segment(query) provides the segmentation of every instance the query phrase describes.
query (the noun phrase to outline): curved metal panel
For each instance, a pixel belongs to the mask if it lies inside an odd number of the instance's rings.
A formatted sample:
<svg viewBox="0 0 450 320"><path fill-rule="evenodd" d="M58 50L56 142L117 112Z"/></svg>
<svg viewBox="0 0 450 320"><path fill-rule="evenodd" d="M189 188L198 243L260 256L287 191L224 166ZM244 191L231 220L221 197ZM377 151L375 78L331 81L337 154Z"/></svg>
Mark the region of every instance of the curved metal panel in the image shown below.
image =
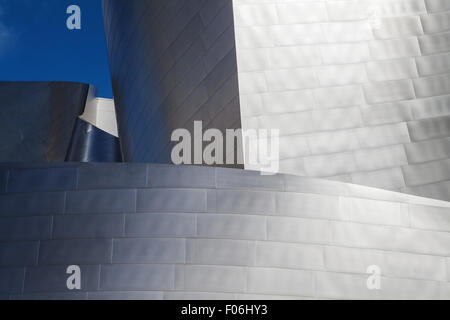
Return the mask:
<svg viewBox="0 0 450 320"><path fill-rule="evenodd" d="M72 139L66 159L67 162L122 162L122 158L119 139L111 135L80 119L77 119L76 126L72 138Z"/></svg>
<svg viewBox="0 0 450 320"><path fill-rule="evenodd" d="M0 162L61 162L65 159L77 118L83 112L88 92L88 85L76 83L58 82L0 82Z"/></svg>
<svg viewBox="0 0 450 320"><path fill-rule="evenodd" d="M435 5L446 1L408 0L328 1L306 1L302 0L270 1L234 1L234 11L242 122L243 129L276 128L280 130L280 172L332 179L448 200L450 196L450 30L444 22L448 20L447 6Z"/></svg>
<svg viewBox="0 0 450 320"><path fill-rule="evenodd" d="M67 164L60 167L11 165L0 168L8 172L7 192L0 193L0 299L238 299L307 298L326 299L449 299L447 264L450 254L450 203L343 183L285 175L261 176L259 172L204 167L129 164ZM367 285L366 269L374 264L390 277L383 277L380 290L371 290ZM81 289L69 290L67 286L67 267L76 264L81 270Z"/></svg>
<svg viewBox="0 0 450 320"><path fill-rule="evenodd" d="M232 0L205 1L201 0L147 0L137 1L105 0L103 3L105 26L121 144L125 162L155 162L170 163L171 135L175 129L185 128L193 132L193 121L203 121L203 129L214 128L222 130L240 128L240 117L232 5Z"/></svg>

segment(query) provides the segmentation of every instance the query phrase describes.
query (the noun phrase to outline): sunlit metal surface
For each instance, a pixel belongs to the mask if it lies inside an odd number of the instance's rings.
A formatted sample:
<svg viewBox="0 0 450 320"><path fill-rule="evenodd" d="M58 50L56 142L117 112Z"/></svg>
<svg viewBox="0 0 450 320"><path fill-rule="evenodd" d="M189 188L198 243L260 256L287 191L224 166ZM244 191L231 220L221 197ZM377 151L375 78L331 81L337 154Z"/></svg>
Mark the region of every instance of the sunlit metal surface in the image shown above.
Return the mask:
<svg viewBox="0 0 450 320"><path fill-rule="evenodd" d="M257 172L220 168L135 164L58 164L59 168L35 165L18 165L0 166L0 299L289 299L321 298L340 299L450 299L447 261L450 256L450 203L338 182L283 175L264 177ZM68 290L66 268L77 264L81 269L81 290ZM365 273L370 265L378 266L383 275L380 290L369 290L366 285L369 275ZM3 178L4 174L9 177L7 184Z"/></svg>
<svg viewBox="0 0 450 320"><path fill-rule="evenodd" d="M448 9L442 1L415 0L311 1L243 1L239 0L189 1L137 1L126 3L115 0L104 0L104 11L114 88L118 105L120 127L126 160L169 162L170 133L174 128L191 127L193 119L204 119L205 113L218 118L211 126L235 128L234 123L241 123L243 129L280 129L280 172L313 177L321 177L444 199L450 197L450 29L448 25ZM226 89L227 101L239 101L224 115L216 113L215 104L210 105L203 103L211 96L204 89L226 79L237 81Z"/></svg>

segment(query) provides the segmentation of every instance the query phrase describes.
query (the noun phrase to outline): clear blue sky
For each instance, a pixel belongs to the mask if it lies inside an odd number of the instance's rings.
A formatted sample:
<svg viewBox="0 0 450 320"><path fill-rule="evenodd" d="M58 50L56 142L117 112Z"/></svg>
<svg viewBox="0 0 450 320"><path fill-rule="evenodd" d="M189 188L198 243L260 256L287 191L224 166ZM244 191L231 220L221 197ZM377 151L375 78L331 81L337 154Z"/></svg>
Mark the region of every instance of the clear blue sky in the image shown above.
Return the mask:
<svg viewBox="0 0 450 320"><path fill-rule="evenodd" d="M97 86L99 90L99 96L111 98L112 94L101 10L101 0L0 0L0 81L71 81L87 83ZM82 21L82 30L67 30L66 21L69 16L66 12L68 5L77 5L81 7Z"/></svg>

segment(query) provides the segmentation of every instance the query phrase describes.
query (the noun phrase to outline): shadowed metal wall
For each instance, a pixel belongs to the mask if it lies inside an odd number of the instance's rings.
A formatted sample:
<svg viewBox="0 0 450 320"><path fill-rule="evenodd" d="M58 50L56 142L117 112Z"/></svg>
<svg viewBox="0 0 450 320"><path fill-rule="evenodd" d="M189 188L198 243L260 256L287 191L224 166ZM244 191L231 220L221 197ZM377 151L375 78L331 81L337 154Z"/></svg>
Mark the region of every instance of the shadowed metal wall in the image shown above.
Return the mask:
<svg viewBox="0 0 450 320"><path fill-rule="evenodd" d="M221 168L135 164L49 164L0 166L0 299L291 299L314 298L347 299L450 299L450 210L449 203L345 183L286 175L262 176L257 172ZM70 264L81 267L81 290L68 290L66 269ZM380 266L382 274L380 290L368 290L366 269L372 265Z"/></svg>
<svg viewBox="0 0 450 320"><path fill-rule="evenodd" d="M76 126L72 138L68 153L66 158L66 162L122 162L122 158L119 139L112 135L95 127L95 126L80 119L77 119Z"/></svg>
<svg viewBox="0 0 450 320"><path fill-rule="evenodd" d="M84 84L59 82L0 82L0 162L56 162L65 160L77 118L84 111L89 86Z"/></svg>
<svg viewBox="0 0 450 320"><path fill-rule="evenodd" d="M130 162L152 162L171 163L171 135L174 129L185 128L193 132L193 124L194 120L203 121L203 128L232 129L241 127L238 94L237 74L232 5L231 0L180 0L162 1L146 0L138 1L104 0L103 4L105 25L119 130L124 160Z"/></svg>

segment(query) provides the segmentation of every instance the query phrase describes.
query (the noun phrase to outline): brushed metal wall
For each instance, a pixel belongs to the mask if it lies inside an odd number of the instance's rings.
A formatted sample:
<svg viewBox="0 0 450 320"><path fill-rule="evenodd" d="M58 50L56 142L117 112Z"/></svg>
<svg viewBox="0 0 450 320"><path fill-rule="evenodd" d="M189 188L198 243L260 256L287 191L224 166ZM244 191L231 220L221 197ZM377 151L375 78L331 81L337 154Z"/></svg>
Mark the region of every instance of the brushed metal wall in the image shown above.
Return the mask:
<svg viewBox="0 0 450 320"><path fill-rule="evenodd" d="M234 0L234 6L241 109L243 128L280 128L281 172L313 177L320 177L443 199L450 200L450 23L450 8L447 0L351 0L305 1L301 0L281 1L272 0L262 1Z"/></svg>
<svg viewBox="0 0 450 320"><path fill-rule="evenodd" d="M450 203L333 181L312 179L286 175L262 176L257 172L230 169L182 166L133 164L0 165L0 299L307 299L314 298L337 299L450 299L450 270L448 266L450 254ZM66 268L71 265L79 265L81 269L81 290L68 291ZM378 265L382 271L381 290L369 290L366 285L368 277L367 268L371 265Z"/></svg>
<svg viewBox="0 0 450 320"><path fill-rule="evenodd" d="M104 0L104 11L114 89L125 161L170 162L170 134L175 128L191 127L193 119L206 120L208 127L228 128L241 127L245 129L280 129L280 172L312 177L320 177L448 200L450 196L450 29L447 21L450 14L445 1L417 0L306 1L298 0L283 2L273 0L151 1L130 1Z"/></svg>
<svg viewBox="0 0 450 320"><path fill-rule="evenodd" d="M241 127L238 94L237 73L232 6L230 0L181 0L159 1L148 0L136 1L106 0L103 3L105 26L121 144L125 161L134 162L152 162L171 163L171 134L175 129L185 128L193 132L193 124L194 120L203 121L204 129L215 128L222 130Z"/></svg>
<svg viewBox="0 0 450 320"><path fill-rule="evenodd" d="M83 113L86 101L89 86L84 84L59 82L0 82L0 162L61 162L65 160L78 116Z"/></svg>

